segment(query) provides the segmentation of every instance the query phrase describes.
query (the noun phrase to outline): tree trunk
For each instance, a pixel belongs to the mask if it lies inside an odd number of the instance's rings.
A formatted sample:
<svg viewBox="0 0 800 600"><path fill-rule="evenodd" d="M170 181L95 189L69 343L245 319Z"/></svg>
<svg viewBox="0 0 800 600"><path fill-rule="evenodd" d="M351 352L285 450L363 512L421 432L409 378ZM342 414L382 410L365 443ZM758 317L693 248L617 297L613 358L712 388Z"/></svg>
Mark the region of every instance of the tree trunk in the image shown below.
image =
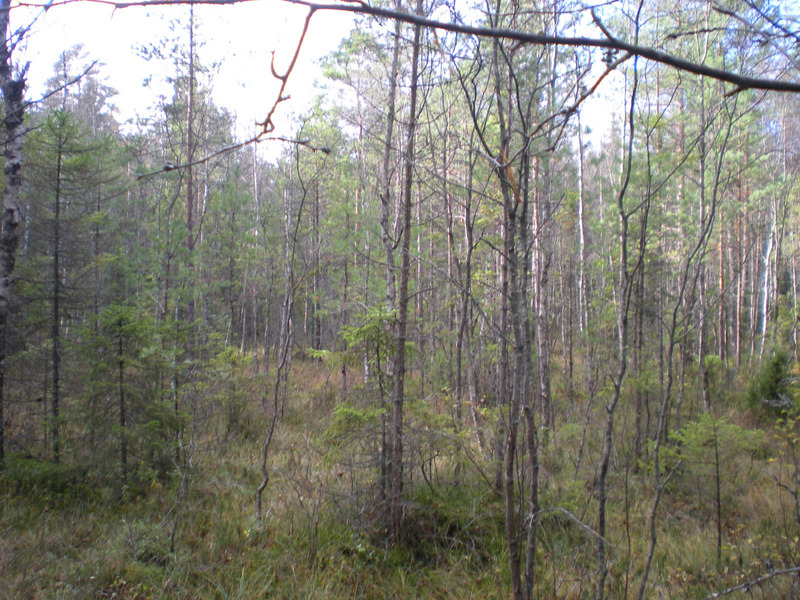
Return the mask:
<svg viewBox="0 0 800 600"><path fill-rule="evenodd" d="M539 183L535 192L536 196L533 205L533 280L534 286L533 293L536 355L538 408L542 417L542 425L546 431L555 427L551 396L549 348L550 341L548 296L549 288L549 273L551 257L551 250L548 246L547 222L550 211L551 180L552 176L548 158L543 158L536 161L535 176ZM528 170L527 151L524 155L524 171Z"/></svg>
<svg viewBox="0 0 800 600"><path fill-rule="evenodd" d="M386 265L386 285L385 302L386 314L391 316L396 306L396 286L393 231L390 217L392 212L391 189L391 165L392 143L394 131L397 84L399 73L399 59L401 26L399 21L396 21L392 62L390 78L386 132L384 141L381 189L380 197L381 205L380 221L381 227L381 235ZM385 411L381 410L381 463L380 467L381 477L380 485L382 498L389 497L392 466L390 453L386 443L386 422ZM391 380L394 380L394 367L393 360L388 360L386 376ZM380 399L382 409L385 408L386 399L382 393ZM365 354L365 379L368 373L368 362ZM387 510L391 514L391 506L387 506ZM379 373L379 378L383 376Z"/></svg>
<svg viewBox="0 0 800 600"><path fill-rule="evenodd" d="M195 143L194 138L195 98L195 73L194 6L190 4L189 43L189 87L188 92L187 115L186 158L188 166L186 172L186 228L187 232L186 243L189 279L188 283L186 311L186 319L190 326L189 343L190 351L192 346L192 338L191 329L194 322L195 311L194 292L193 268L195 195L193 176L193 167Z"/></svg>
<svg viewBox="0 0 800 600"><path fill-rule="evenodd" d="M395 539L399 537L402 519L403 468L404 436L403 424L404 386L406 367L406 350L409 298L410 256L410 245L412 218L412 196L415 138L417 119L417 98L421 28L417 24L414 29L409 117L407 132L403 197L403 204L400 282L399 281L394 368L394 384L392 408L392 431L391 484L389 500L391 528ZM417 0L417 13L422 15L423 10L422 0Z"/></svg>
<svg viewBox="0 0 800 600"><path fill-rule="evenodd" d="M8 348L8 327L13 287L16 279L15 272L16 252L19 244L20 196L22 185L22 145L24 134L24 126L23 122L25 105L23 99L25 84L25 72L14 74L11 56L11 31L10 24L11 0L0 0L0 31L2 35L0 46L0 90L2 90L5 110L4 181L3 213L0 225L0 469L3 469L5 444L4 417L4 403L5 395L4 380L6 355Z"/></svg>
<svg viewBox="0 0 800 600"><path fill-rule="evenodd" d="M60 445L58 424L60 405L60 360L61 356L60 315L60 219L61 205L62 151L63 138L59 137L63 131L59 133L57 156L54 207L52 280L53 289L52 294L51 334L52 344L52 373L51 424L50 422L53 461L58 465L60 458Z"/></svg>
<svg viewBox="0 0 800 600"><path fill-rule="evenodd" d="M119 401L120 448L120 462L123 484L127 485L128 476L126 416L126 408L124 374L124 365L123 324L123 320L121 316L118 322L118 367Z"/></svg>
<svg viewBox="0 0 800 600"><path fill-rule="evenodd" d="M614 421L615 413L621 394L628 367L628 323L633 281L629 263L629 220L631 215L625 205L627 189L631 178L634 141L634 125L636 98L638 85L638 61L634 58L632 87L627 123L629 131L623 180L617 196L617 209L619 221L619 259L616 294L617 302L617 358L616 372L613 377L612 395L605 407L606 413L603 447L596 484L596 491L598 500L597 557L599 578L595 594L595 600L602 600L604 596L606 579L608 575L607 553L607 479L613 445ZM643 217L643 228L646 223L646 211ZM638 32L638 13L635 25ZM643 260L641 249L638 261Z"/></svg>

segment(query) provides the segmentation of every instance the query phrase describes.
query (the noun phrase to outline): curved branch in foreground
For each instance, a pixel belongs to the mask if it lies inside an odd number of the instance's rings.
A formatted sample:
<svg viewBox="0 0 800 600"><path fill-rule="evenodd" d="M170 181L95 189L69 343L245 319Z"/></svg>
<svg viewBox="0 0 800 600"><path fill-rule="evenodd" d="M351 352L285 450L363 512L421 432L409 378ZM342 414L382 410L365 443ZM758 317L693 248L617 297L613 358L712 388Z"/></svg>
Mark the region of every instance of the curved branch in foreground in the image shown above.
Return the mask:
<svg viewBox="0 0 800 600"><path fill-rule="evenodd" d="M585 37L574 37L522 32L504 28L490 28L438 21L410 13L371 6L361 2L349 2L342 4L325 4L304 0L282 0L287 3L307 7L313 10L326 10L356 13L394 20L430 28L488 38L500 38L535 45L555 45L575 47L592 47L622 51L687 72L735 85L738 91L753 89L800 93L800 82L752 77L741 75L690 61L653 48L626 42L615 37L600 39Z"/></svg>
<svg viewBox="0 0 800 600"><path fill-rule="evenodd" d="M747 89L800 93L800 82L747 76L693 62L654 48L626 42L615 37L609 37L609 31L604 39L551 35L536 33L528 33L506 28L493 28L439 21L411 13L372 6L361 0L345 0L341 3L322 3L309 0L281 0L286 3L306 7L309 11L308 20L317 11L336 11L368 15L380 18L395 20L432 29L485 37L512 40L524 44L603 48L607 50L621 51L666 65L681 71L732 84L737 87L730 93L734 94ZM142 0L127 2L118 2L111 0L67 0L44 2L27 2L23 0L17 6L38 7L48 7L65 6L79 1L83 3L89 1L119 9L141 6L172 6L186 4L223 6L255 1L251 0ZM269 122L263 124L266 128Z"/></svg>

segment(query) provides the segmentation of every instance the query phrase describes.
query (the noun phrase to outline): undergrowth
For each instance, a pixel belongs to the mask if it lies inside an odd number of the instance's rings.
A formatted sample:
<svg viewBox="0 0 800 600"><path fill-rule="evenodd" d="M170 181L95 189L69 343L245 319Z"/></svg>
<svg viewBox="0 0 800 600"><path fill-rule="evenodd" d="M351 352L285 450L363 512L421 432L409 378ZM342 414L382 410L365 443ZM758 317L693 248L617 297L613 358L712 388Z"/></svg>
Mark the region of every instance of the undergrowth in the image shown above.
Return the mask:
<svg viewBox="0 0 800 600"><path fill-rule="evenodd" d="M262 423L257 410L226 413L225 442L201 440L189 466L166 477L155 471L132 470L126 482L103 476L99 465L56 465L32 456L9 455L0 478L0 598L155 598L286 599L365 598L505 599L510 596L503 500L491 484L497 464L481 457L473 440L446 415L429 408L436 403L409 405L409 473L402 535L391 542L383 519L374 454L381 413L367 390L354 390L347 404L341 404L316 365L307 363L295 375L269 461L270 477L263 521L254 519L254 492L261 480L259 463ZM794 502L800 489L795 418L767 424L733 408L715 421L698 418L671 439L661 467L673 470L657 514L658 541L646 597L703 599L713 592L798 564L800 557L800 515ZM561 423L542 451L534 594L535 598L585 598L594 595L596 500L593 480L599 433L575 423ZM634 598L650 540L648 524L653 495L651 455L638 458L621 445L609 481L609 598ZM773 578L759 588L766 598L794 597L794 577ZM722 545L717 549L714 488L708 484L716 469L719 456ZM713 439L719 439L724 451L714 453ZM455 460L466 447L470 460ZM524 494L527 481L522 476L519 491Z"/></svg>

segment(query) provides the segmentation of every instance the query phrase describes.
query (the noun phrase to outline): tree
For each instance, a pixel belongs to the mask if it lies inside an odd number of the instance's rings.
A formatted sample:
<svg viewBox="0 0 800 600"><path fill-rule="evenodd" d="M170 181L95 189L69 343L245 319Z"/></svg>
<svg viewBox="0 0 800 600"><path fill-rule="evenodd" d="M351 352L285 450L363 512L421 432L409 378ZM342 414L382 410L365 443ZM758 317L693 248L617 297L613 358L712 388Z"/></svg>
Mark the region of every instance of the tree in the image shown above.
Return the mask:
<svg viewBox="0 0 800 600"><path fill-rule="evenodd" d="M409 111L404 160L404 172L401 227L402 231L400 277L398 293L394 366L394 387L392 397L392 422L391 476L389 502L390 521L395 539L400 535L402 524L402 508L404 443L403 418L405 391L406 357L406 346L408 326L409 301L410 255L412 188L414 181L413 167L415 159L415 139L418 114L417 102L421 28L417 24L414 28L414 35L412 49ZM416 12L422 15L423 7L422 0L417 0Z"/></svg>
<svg viewBox="0 0 800 600"><path fill-rule="evenodd" d="M278 475L284 417L304 400L309 371L324 377L324 391L310 393L314 414L330 408L323 440L308 436L308 469L317 468L312 452L344 466L350 481L330 470L329 487L313 493L360 504L353 514L368 515L375 537L416 545L400 528L435 515L442 505L418 501L420 489L469 491L476 482L503 519L509 587L514 598L563 595L543 561L573 560L579 595L645 597L652 586L670 585L655 555L668 524L662 505L685 474L671 452L681 439L686 461L718 448L717 437L687 436L699 413L710 415L729 402L762 351L797 338L797 245L792 232L796 139L788 94L773 105L761 88L791 90L792 32L768 9L738 2L735 11L709 5L608 5L591 12L579 3L543 1L527 7L501 1L460 16L454 6L418 4L414 12L359 4L309 5L309 18L325 9L360 11L365 19L325 66L333 92L318 100L284 153L266 161L231 137L231 119L208 100L211 86L191 48L176 57L172 91L156 118L126 137L132 168L143 176L107 212L59 229L59 268L52 270L50 197L32 192L31 249L49 269L38 290L56 293L36 305L52 328L35 325L43 351L63 336L102 355L90 382L73 377L87 411L111 422L89 446L113 453L113 473L135 474L147 439L164 471L180 472L179 504L184 502L195 443L216 444L221 381L209 381L221 370L256 388L261 401L261 478L255 503L263 518L262 494ZM618 83L619 110L601 143L590 142L585 102L612 75ZM122 248L76 297L75 311L67 310L66 274L99 265L106 218L108 237ZM89 357L62 352L26 361L65 374L68 357L85 373ZM36 178L63 171L69 155L66 146L36 164ZM283 86L255 141L268 139L290 70L276 76ZM716 550L723 549L724 488L718 486ZM264 353L249 372L229 345ZM49 98L46 109L64 108L85 98L71 92ZM64 248L81 236L94 240L91 253ZM571 32L594 26L599 38L571 37ZM142 431L142 417L154 417L150 436ZM290 368L302 362L302 382ZM424 15L451 15L446 23Z"/></svg>
<svg viewBox="0 0 800 600"><path fill-rule="evenodd" d="M93 261L95 253L84 237L90 230L96 206L95 196L102 196L102 188L112 183L115 178L108 141L101 137L93 140L90 133L81 127L69 112L57 108L44 119L38 132L29 135L27 147L30 155L29 178L33 188L28 195L29 212L28 226L33 237L25 256L27 303L46 300L49 305L51 392L50 425L53 462L59 463L61 451L59 435L64 383L62 379L63 335L65 309L73 313L84 312L87 299L80 274ZM48 261L49 275L45 277L43 259Z"/></svg>
<svg viewBox="0 0 800 600"><path fill-rule="evenodd" d="M16 71L13 62L13 51L24 35L25 30L11 31L11 0L3 0L0 4L0 29L3 33L3 40L0 46L0 89L3 93L5 130L4 153L4 186L3 215L0 227L0 469L2 469L5 449L4 425L5 369L8 347L8 329L15 279L16 252L19 244L19 226L21 218L20 194L22 187L22 146L24 135L25 106L23 97L25 86L25 70Z"/></svg>

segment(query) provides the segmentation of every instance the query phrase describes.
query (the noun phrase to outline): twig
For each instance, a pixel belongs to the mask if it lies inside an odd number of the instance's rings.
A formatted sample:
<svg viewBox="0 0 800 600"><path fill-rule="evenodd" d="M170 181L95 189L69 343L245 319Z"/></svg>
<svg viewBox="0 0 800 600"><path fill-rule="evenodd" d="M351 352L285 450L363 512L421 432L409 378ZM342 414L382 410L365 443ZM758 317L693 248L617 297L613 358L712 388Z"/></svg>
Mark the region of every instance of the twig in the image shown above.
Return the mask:
<svg viewBox="0 0 800 600"><path fill-rule="evenodd" d="M263 134L271 133L275 127L272 121L273 116L279 104L284 101L289 99L289 96L284 95L287 83L297 61L300 52L312 18L317 8L309 6L307 15L304 23L302 32L289 65L286 71L283 75L278 74L274 66L275 54L273 50L270 68L273 76L281 82L281 86L278 92L277 98L270 110L265 120L257 124L261 126Z"/></svg>
<svg viewBox="0 0 800 600"><path fill-rule="evenodd" d="M724 590L717 592L705 597L704 600L709 600L727 595L736 591L748 591L752 588L768 580L778 576L786 575L796 573L800 573L800 566L790 568L772 571L753 580L739 584Z"/></svg>
<svg viewBox="0 0 800 600"><path fill-rule="evenodd" d="M327 154L331 152L330 148L316 146L310 143L310 140L297 140L281 136L271 137L266 137L263 131L257 135L244 141L227 146L215 151L204 157L191 162L178 164L166 163L162 168L142 174L137 176L137 181L151 176L176 170L181 170L195 165L203 164L220 155L237 150L254 143L261 143L267 141L278 141L285 142L309 148L313 152L321 152Z"/></svg>
<svg viewBox="0 0 800 600"><path fill-rule="evenodd" d="M316 11L335 11L361 14L403 22L428 28L489 38L513 40L524 44L603 48L609 50L622 51L687 72L732 84L743 89L758 89L785 92L800 92L800 82L746 76L687 60L654 48L626 42L612 36L601 39L576 36L564 36L523 32L511 29L487 27L440 21L411 13L373 6L357 0L338 3L320 3L307 0L282 0L287 3L306 7L309 11L306 23ZM80 1L84 4L88 1L121 9L140 6L171 6L187 4L224 6L253 1L249 0L143 0L131 2L116 2L109 0L62 0L49 3L48 7L64 6ZM21 2L19 6L42 8L45 4L32 2ZM263 124L269 124L269 117Z"/></svg>
<svg viewBox="0 0 800 600"><path fill-rule="evenodd" d="M594 10L592 10L591 15L594 22L602 32L609 40L613 42L617 41L616 39L605 26L601 21Z"/></svg>
<svg viewBox="0 0 800 600"><path fill-rule="evenodd" d="M137 176L137 180L159 174L203 164L220 155L237 150L255 143L260 143L264 141L283 141L307 147L314 152L318 151L328 154L331 149L324 147L318 147L311 144L309 140L293 140L282 136L270 137L265 137L276 129L272 119L279 105L290 98L285 92L288 81L297 61L310 25L311 19L316 9L309 8L300 37L297 43L291 60L285 72L281 74L275 69L275 54L273 50L270 66L271 74L281 82L277 97L264 120L255 124L262 128L258 134L244 141L226 146L200 159L176 165L171 163L165 164L162 168ZM235 2L201 2L196 3L226 4ZM96 2L107 3L100 0L91 0ZM147 2L147 4L157 3L159 2Z"/></svg>
<svg viewBox="0 0 800 600"><path fill-rule="evenodd" d="M606 545L613 548L613 544L612 544L590 526L582 521L582 520L570 511L561 507L551 507L549 508L541 509L530 515L529 516L529 520L533 520L546 513L559 512L565 515L578 525L580 527L596 538L603 540Z"/></svg>
<svg viewBox="0 0 800 600"><path fill-rule="evenodd" d="M59 86L36 100L30 101L24 104L26 109L35 104L43 102L54 95L62 91L68 87L76 83L91 72L94 67L98 64L99 60L94 60L91 64L86 67L83 72L72 79Z"/></svg>

